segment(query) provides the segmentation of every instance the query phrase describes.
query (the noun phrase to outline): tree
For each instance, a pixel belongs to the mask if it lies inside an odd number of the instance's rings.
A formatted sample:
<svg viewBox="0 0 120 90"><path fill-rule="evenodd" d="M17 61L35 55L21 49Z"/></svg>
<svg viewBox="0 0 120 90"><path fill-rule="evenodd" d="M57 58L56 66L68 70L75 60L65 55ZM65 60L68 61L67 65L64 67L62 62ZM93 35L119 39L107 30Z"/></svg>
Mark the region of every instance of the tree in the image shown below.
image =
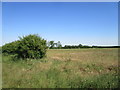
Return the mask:
<svg viewBox="0 0 120 90"><path fill-rule="evenodd" d="M50 41L49 44L50 42L50 48L53 48L54 46L54 41Z"/></svg>
<svg viewBox="0 0 120 90"><path fill-rule="evenodd" d="M78 47L81 48L82 48L82 44L79 44Z"/></svg>
<svg viewBox="0 0 120 90"><path fill-rule="evenodd" d="M47 47L46 40L43 39L39 36L35 34L33 35L30 34L30 35L23 37L25 36L18 38L21 39L15 42L10 43L3 46L3 53L13 54L17 54L17 57L20 58L34 58L32 59L37 58L41 58L45 56Z"/></svg>
<svg viewBox="0 0 120 90"><path fill-rule="evenodd" d="M61 42L59 40L57 43L57 47L60 49L62 46Z"/></svg>

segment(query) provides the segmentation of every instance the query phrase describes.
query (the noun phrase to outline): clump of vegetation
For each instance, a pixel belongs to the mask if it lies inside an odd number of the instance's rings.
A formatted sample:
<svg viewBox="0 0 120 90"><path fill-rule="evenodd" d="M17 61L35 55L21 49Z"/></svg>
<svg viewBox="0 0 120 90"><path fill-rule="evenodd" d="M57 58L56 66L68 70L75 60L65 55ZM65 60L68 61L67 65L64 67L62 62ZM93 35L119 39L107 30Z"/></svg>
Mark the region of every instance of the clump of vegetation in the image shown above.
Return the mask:
<svg viewBox="0 0 120 90"><path fill-rule="evenodd" d="M59 40L56 44L54 41L48 41L47 45L49 49L62 49L62 45L60 41Z"/></svg>
<svg viewBox="0 0 120 90"><path fill-rule="evenodd" d="M2 47L0 47L0 55L2 52Z"/></svg>
<svg viewBox="0 0 120 90"><path fill-rule="evenodd" d="M30 58L34 59L41 58L45 56L47 47L46 42L47 41L43 39L39 36L35 34L33 35L29 34L31 35L20 37L19 36L19 40L6 44L2 47L2 52L5 54L10 54L14 56L14 57L21 58Z"/></svg>

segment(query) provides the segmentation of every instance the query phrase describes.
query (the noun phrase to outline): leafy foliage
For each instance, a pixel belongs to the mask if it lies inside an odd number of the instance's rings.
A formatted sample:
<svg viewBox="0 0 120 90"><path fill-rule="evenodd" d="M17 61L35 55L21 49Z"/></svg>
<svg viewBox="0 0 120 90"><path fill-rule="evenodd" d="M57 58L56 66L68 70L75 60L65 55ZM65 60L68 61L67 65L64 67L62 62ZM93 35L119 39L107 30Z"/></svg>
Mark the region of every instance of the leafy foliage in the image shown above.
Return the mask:
<svg viewBox="0 0 120 90"><path fill-rule="evenodd" d="M2 53L9 54L15 54L17 52L18 46L20 42L19 40L17 41L16 41L6 44L3 46L2 47Z"/></svg>
<svg viewBox="0 0 120 90"><path fill-rule="evenodd" d="M48 48L53 49L62 49L62 45L60 41L59 40L56 44L54 41L48 41L47 44Z"/></svg>
<svg viewBox="0 0 120 90"><path fill-rule="evenodd" d="M47 47L46 44L46 40L43 39L37 35L36 34L32 35L30 33L30 35L23 37L25 36L21 37L20 36L20 40L10 43L6 44L1 48L3 48L2 52L5 53L14 55L18 57L19 58L34 58L32 59L37 58L41 58L45 56L46 51Z"/></svg>
<svg viewBox="0 0 120 90"><path fill-rule="evenodd" d="M48 47L53 48L54 46L54 41L49 41L50 46Z"/></svg>

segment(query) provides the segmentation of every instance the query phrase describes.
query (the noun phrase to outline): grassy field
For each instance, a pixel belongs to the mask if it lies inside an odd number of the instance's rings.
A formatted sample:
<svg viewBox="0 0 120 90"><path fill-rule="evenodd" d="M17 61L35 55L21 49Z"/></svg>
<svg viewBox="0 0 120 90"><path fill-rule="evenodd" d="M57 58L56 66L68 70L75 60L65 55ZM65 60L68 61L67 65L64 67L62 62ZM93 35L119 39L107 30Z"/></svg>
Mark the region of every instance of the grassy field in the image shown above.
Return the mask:
<svg viewBox="0 0 120 90"><path fill-rule="evenodd" d="M114 49L66 49L56 50L52 49L47 51L47 54L45 58L37 60L32 59L24 61L22 60L13 61L13 59L9 56L3 56L2 70L3 70L2 76L3 80L2 85L3 88L117 88L118 86L118 49L112 48Z"/></svg>

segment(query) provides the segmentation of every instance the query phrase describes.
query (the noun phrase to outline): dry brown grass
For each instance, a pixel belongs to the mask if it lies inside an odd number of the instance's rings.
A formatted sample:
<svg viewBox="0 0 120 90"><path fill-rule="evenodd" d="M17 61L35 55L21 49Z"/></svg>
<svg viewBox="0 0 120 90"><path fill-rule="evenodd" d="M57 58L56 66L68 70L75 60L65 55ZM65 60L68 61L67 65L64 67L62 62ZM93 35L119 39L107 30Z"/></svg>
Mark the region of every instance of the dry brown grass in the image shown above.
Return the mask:
<svg viewBox="0 0 120 90"><path fill-rule="evenodd" d="M70 59L70 60L74 61L78 61L82 63L88 64L89 63L98 63L106 66L113 65L117 65L118 63L118 49L79 49L73 50L75 49L71 50L61 50L63 49L59 50L54 50L54 49L52 50L48 50L47 55L49 59L60 60L65 61Z"/></svg>
<svg viewBox="0 0 120 90"><path fill-rule="evenodd" d="M114 49L67 49L69 50L62 49L56 50L58 49L52 49L47 51L47 57L43 59L39 60L33 60L13 62L9 61L9 58L5 57L3 59L3 87L24 87L22 88L29 87L34 87L32 88L39 87L56 87L57 84L59 88L60 87L70 87L68 86L67 86L70 81L74 83L72 84L77 83L74 85L79 85L77 81L81 81L79 79L79 77L83 79L95 77L99 77L102 75L106 74L111 75L117 72L118 64L118 49L112 48ZM108 78L108 82L110 80L111 76ZM101 81L100 84L102 85ZM103 82L104 83L106 80ZM112 84L112 79L111 82Z"/></svg>

